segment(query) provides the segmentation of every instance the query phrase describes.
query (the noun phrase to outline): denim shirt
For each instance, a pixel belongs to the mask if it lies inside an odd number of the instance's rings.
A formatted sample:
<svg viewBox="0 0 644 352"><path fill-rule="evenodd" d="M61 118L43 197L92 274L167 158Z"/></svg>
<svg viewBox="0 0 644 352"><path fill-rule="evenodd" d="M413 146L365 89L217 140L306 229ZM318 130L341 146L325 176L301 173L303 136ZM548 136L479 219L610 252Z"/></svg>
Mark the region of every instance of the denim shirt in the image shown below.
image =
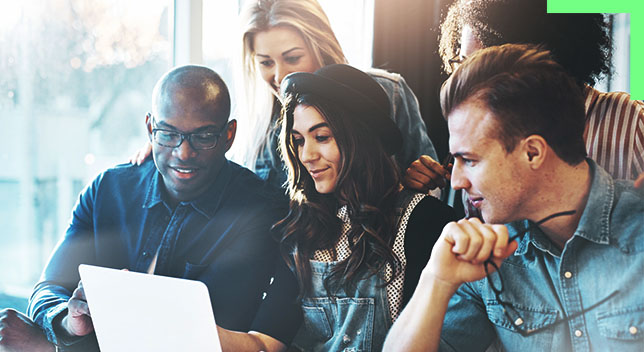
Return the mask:
<svg viewBox="0 0 644 352"><path fill-rule="evenodd" d="M450 351L483 351L495 340L503 349L513 351L643 351L644 345L644 196L633 188L631 181L614 181L609 174L588 158L593 179L586 206L573 236L560 251L537 227L518 240L518 249L500 267L504 288L500 298L510 303L521 316L523 330L546 328L526 337L516 332L514 323L506 317L486 279L462 285L450 302L443 326L440 349ZM609 297L615 290L619 293L581 315L560 323L553 324L565 316L570 317ZM528 226L527 221L509 224L510 235L521 232ZM491 277L499 286L497 273Z"/></svg>
<svg viewBox="0 0 644 352"><path fill-rule="evenodd" d="M416 97L401 75L378 69L370 69L366 71L374 80L380 84L389 97L391 109L390 116L395 121L403 136L403 145L400 151L394 155L401 172L405 171L413 161L417 160L421 155L428 155L434 159L438 158L434 147L427 134L426 126L421 116L418 102ZM279 127L273 122L269 132L269 137L258 156L255 167L256 174L276 187L282 187L286 180L286 174L284 165L277 152L279 132ZM272 116L273 121L277 121L276 116Z"/></svg>
<svg viewBox="0 0 644 352"><path fill-rule="evenodd" d="M73 211L71 222L64 237L55 249L29 302L28 313L44 330L51 341L60 345L83 345L82 339L65 339L54 326L66 311L67 301L79 282L78 265L83 263L146 273L156 253L159 253L155 274L203 281L208 287L217 324L229 329L247 331L269 283L278 255L277 243L270 236L269 229L280 217L286 205L276 189L268 186L248 170L228 161L223 166L212 185L196 199L178 204L174 210L166 201L162 177L158 172L153 161L148 160L142 166L120 165L101 174L83 191ZM86 347L79 350L90 350Z"/></svg>

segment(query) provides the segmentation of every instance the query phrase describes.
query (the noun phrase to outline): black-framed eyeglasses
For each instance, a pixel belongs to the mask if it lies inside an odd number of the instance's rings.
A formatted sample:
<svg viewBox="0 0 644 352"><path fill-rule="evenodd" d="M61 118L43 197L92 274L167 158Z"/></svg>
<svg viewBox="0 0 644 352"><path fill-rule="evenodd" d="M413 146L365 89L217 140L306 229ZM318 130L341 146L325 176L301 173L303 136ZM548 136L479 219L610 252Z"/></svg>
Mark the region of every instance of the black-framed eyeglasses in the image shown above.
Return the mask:
<svg viewBox="0 0 644 352"><path fill-rule="evenodd" d="M620 292L617 290L601 300L577 313L570 315L563 314L563 318L555 320L553 323L534 329L523 329L525 321L512 304L501 299L501 295L504 289L503 280L498 267L490 257L484 264L487 279L491 289L494 293L496 301L502 306L505 317L511 322L518 333L525 337L544 330L551 327L578 317L597 307L612 298ZM511 237L508 242L514 241L528 232L531 228L536 227L556 217L576 214L576 210L571 210L553 214L535 223L532 223L521 232ZM500 287L497 287L492 279L490 270L488 266L492 266L497 274Z"/></svg>
<svg viewBox="0 0 644 352"><path fill-rule="evenodd" d="M226 130L228 126L227 122L220 131L216 132L181 133L177 131L158 128L153 128L152 133L154 142L161 146L171 148L178 148L186 139L194 150L204 150L213 149L216 147L221 136ZM153 124L156 125L156 124L153 119Z"/></svg>

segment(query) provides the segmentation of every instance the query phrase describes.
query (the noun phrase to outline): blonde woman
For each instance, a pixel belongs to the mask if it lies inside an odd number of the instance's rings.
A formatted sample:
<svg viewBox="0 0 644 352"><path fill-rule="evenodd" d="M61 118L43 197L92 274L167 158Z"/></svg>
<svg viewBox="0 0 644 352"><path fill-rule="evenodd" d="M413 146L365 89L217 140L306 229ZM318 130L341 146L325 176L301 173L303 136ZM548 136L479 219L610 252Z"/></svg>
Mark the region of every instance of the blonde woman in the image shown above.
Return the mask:
<svg viewBox="0 0 644 352"><path fill-rule="evenodd" d="M277 153L277 138L279 131L277 120L281 106L278 93L281 81L287 75L294 72L313 72L321 67L333 64L346 63L346 58L323 10L317 0L262 0L249 2L242 15L243 31L243 65L245 89L245 97L250 104L239 104L249 108L244 115L249 123L240 122L245 127L251 127L249 134L251 142L245 144L244 163L249 166L261 177L276 185L283 185L286 177L283 165ZM376 69L371 69L366 72L382 86L391 101L390 115L404 136L403 148L394 155L398 167L403 171L415 160L422 155L437 155L427 134L425 124L421 117L417 100L414 94L400 75Z"/></svg>

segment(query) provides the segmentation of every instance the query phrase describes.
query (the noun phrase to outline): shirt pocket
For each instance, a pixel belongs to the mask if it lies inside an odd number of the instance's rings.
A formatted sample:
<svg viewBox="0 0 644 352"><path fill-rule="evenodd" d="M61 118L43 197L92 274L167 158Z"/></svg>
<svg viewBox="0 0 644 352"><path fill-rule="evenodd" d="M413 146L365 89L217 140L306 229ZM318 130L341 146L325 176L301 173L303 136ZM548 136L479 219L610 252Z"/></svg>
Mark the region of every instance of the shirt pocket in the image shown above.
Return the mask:
<svg viewBox="0 0 644 352"><path fill-rule="evenodd" d="M596 316L599 333L609 341L611 348L626 350L631 346L635 350L641 351L644 347L644 304L635 306L618 309L612 309L609 311L599 311Z"/></svg>
<svg viewBox="0 0 644 352"><path fill-rule="evenodd" d="M371 351L373 328L375 313L375 300L371 298L339 298L323 297L321 298L307 298L302 301L302 309L304 317L304 329L296 339L298 345L307 351L315 350L324 351Z"/></svg>
<svg viewBox="0 0 644 352"><path fill-rule="evenodd" d="M521 321L520 328L525 331L529 331L543 328L552 325L557 321L558 311L556 310L543 307L524 307L520 305L511 304L511 306L519 316L514 317L515 313L509 315L515 320L511 321L504 312L504 307L495 301L488 303L486 309L490 321L498 327L515 332L519 332L515 324L519 318Z"/></svg>
<svg viewBox="0 0 644 352"><path fill-rule="evenodd" d="M302 308L304 319L304 325L306 330L309 334L311 339L319 341L328 341L332 336L331 325L323 307L311 303L311 301L315 301L315 299L310 299L309 302L303 304Z"/></svg>
<svg viewBox="0 0 644 352"><path fill-rule="evenodd" d="M503 306L494 301L487 304L487 312L489 320L494 324L499 339L506 350L532 350L537 351L556 350L555 337L555 330L551 328L535 332L526 337L520 335L515 323L520 317L521 321L519 325L521 329L527 332L537 329L544 328L551 326L557 322L558 311L547 307L526 307L521 305L511 304L518 316L514 314L510 314L512 320L507 317L503 310Z"/></svg>

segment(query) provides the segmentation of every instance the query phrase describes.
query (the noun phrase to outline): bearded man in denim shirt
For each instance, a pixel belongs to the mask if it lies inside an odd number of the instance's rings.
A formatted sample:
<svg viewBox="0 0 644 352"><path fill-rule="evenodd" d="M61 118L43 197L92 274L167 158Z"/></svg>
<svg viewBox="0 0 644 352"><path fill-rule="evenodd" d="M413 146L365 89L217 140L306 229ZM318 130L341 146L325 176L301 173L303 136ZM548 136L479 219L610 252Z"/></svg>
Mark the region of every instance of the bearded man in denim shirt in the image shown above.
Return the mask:
<svg viewBox="0 0 644 352"><path fill-rule="evenodd" d="M229 120L230 100L226 84L213 70L198 66L183 66L172 70L162 77L154 89L152 113L146 116L147 131L153 146L153 158L139 166L119 165L102 173L83 191L75 208L66 234L53 253L29 302L28 312L34 322L43 329L48 340L65 350L90 351L98 349L77 266L83 263L202 281L208 286L217 323L223 328L241 331L248 330L267 287L278 256L277 244L269 234L270 227L281 217L285 205L277 189L270 188L250 171L227 160L224 155L234 141L237 121ZM10 343L29 351L54 350L54 344L42 344L43 336L38 337L34 325L16 312L5 312L5 345L0 344L0 350L11 350ZM181 304L178 296L176 301L167 304Z"/></svg>
<svg viewBox="0 0 644 352"><path fill-rule="evenodd" d="M481 210L486 225L475 218L448 224L434 248L413 297L390 331L384 350L485 351L491 344L508 351L642 351L644 346L644 195L629 181L614 181L609 174L586 156L583 140L584 112L582 92L547 52L535 47L522 45L503 45L482 50L466 60L446 82L441 91L441 104L449 126L451 151L455 158L451 181L454 189L466 189L473 203Z"/></svg>

